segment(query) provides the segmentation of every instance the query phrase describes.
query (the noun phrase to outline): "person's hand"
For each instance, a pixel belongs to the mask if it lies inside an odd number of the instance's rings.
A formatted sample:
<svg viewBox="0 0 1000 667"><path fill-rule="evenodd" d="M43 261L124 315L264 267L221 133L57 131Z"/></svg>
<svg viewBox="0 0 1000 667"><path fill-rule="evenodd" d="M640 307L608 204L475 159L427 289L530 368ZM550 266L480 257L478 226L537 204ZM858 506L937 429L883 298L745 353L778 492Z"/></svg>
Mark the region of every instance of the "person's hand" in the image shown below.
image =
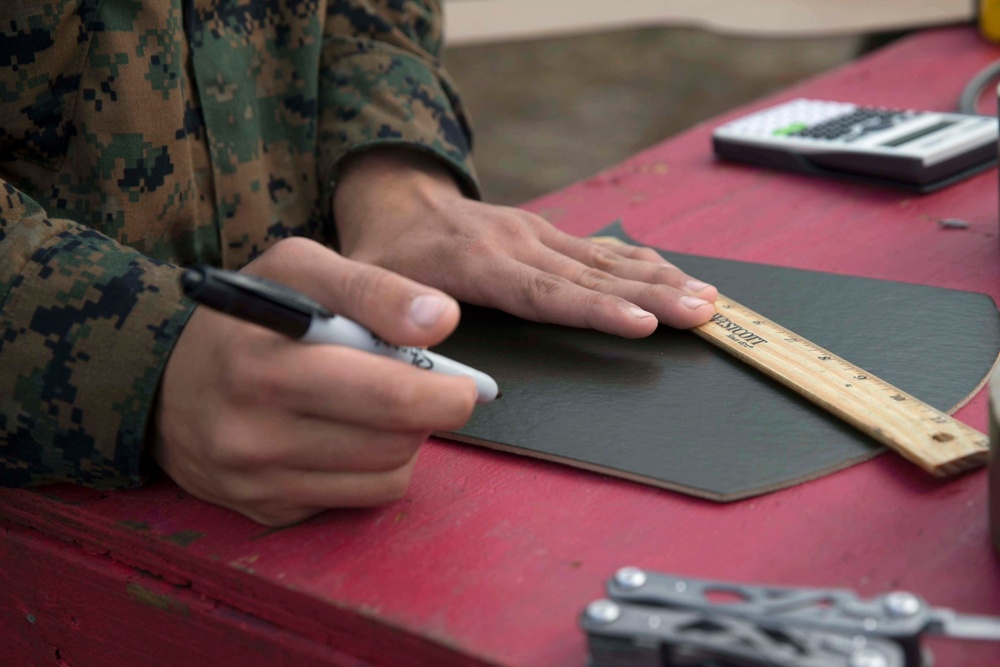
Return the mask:
<svg viewBox="0 0 1000 667"><path fill-rule="evenodd" d="M207 501L231 508L267 525L291 524L327 508L369 506L400 498L407 489L418 449L432 431L457 429L468 420L478 395L473 380L430 372L390 359L342 346L305 344L199 306L185 327L166 366L157 405L153 453L160 466L186 491ZM394 344L429 346L442 341L458 323L459 309L453 298L384 270L347 260L321 245L304 239L289 239L276 244L243 270L303 291L334 312L361 323Z"/></svg>
<svg viewBox="0 0 1000 667"><path fill-rule="evenodd" d="M477 305L495 307L529 320L590 328L628 337L640 337L653 333L659 321L677 328L690 328L710 320L718 290L685 274L651 249L581 239L565 234L537 215L519 209L486 204L463 197L449 171L433 159L414 152L381 149L351 157L342 169L333 204L341 251L347 257L386 268L442 290L460 300Z"/></svg>

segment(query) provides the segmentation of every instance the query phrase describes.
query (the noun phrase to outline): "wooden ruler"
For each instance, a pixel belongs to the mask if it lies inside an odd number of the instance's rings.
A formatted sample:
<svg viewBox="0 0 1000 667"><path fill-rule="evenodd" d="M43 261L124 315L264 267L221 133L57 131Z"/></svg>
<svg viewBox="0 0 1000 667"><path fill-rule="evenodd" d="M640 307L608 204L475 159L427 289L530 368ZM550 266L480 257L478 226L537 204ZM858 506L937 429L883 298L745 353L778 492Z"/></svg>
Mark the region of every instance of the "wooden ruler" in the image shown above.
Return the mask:
<svg viewBox="0 0 1000 667"><path fill-rule="evenodd" d="M765 318L761 315L720 294L715 302L716 312L711 321L691 330L696 334L756 368L856 427L936 476L947 476L986 464L990 446L987 436L813 343Z"/></svg>

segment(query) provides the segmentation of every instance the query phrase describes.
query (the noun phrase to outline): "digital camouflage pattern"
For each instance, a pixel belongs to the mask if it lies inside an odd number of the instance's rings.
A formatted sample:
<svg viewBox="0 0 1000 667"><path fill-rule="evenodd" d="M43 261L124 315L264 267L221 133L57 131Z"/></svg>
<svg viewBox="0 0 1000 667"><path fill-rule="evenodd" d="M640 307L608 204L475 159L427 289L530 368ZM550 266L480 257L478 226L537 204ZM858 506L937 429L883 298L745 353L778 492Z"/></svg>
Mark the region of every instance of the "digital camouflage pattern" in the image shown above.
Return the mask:
<svg viewBox="0 0 1000 667"><path fill-rule="evenodd" d="M180 297L177 266L199 261L229 268L241 268L277 240L294 234L332 243L331 196L338 164L347 154L372 147L399 145L429 152L449 164L470 195L478 195L469 157L471 131L459 100L438 59L443 37L439 0L4 0L0 4L0 484L10 487L63 479L105 488L133 487L143 479L142 451L160 374L193 305Z"/></svg>

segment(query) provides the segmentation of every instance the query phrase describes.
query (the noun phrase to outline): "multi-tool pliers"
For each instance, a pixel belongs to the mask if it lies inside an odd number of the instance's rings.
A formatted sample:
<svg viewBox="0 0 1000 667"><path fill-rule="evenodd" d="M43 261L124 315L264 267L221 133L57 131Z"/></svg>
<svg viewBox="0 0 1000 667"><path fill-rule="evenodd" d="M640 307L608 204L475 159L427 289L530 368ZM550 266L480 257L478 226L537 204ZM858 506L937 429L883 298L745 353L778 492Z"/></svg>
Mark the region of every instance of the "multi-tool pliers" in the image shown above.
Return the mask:
<svg viewBox="0 0 1000 667"><path fill-rule="evenodd" d="M760 586L687 578L626 567L617 571L607 584L608 598L591 602L582 613L579 623L588 636L591 667L931 667L931 656L920 640L925 634L1000 641L1000 617L968 615L930 606L925 600L909 592L892 592L865 600L848 590Z"/></svg>

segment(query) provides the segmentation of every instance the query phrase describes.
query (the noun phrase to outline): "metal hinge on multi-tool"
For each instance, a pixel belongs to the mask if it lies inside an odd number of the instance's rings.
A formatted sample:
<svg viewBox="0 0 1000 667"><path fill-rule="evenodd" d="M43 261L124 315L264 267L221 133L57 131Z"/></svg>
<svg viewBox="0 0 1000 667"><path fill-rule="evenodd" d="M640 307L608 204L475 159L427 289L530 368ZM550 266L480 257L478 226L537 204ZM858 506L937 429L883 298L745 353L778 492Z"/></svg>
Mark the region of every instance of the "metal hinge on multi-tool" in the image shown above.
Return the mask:
<svg viewBox="0 0 1000 667"><path fill-rule="evenodd" d="M608 598L591 602L581 614L580 625L587 634L592 667L930 667L932 657L920 641L925 634L936 634L956 638L1000 641L1000 617L967 615L934 607L910 592L894 592L865 600L848 590L759 586L685 578L628 567L618 570L607 584Z"/></svg>

